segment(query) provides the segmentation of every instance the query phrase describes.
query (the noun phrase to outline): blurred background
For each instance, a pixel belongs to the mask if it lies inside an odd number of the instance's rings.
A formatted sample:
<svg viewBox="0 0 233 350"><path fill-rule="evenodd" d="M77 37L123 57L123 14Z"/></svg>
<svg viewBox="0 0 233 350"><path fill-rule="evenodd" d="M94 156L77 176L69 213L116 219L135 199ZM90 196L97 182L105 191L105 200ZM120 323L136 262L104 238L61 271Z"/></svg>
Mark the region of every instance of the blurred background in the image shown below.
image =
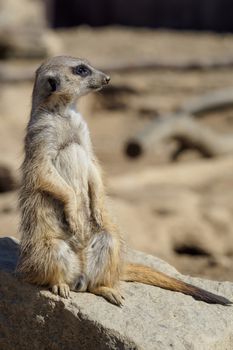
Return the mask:
<svg viewBox="0 0 233 350"><path fill-rule="evenodd" d="M90 128L94 147L104 170L111 209L125 236L127 243L132 247L160 257L172 264L181 272L221 280L233 280L233 64L233 3L229 0L95 0L0 0L0 236L19 236L17 231L19 219L17 204L17 190L19 183L19 168L23 158L23 144L24 132L30 112L30 102L35 68L47 57L63 54L86 58L95 66L111 75L111 84L101 92L82 98L78 107L87 120Z"/></svg>

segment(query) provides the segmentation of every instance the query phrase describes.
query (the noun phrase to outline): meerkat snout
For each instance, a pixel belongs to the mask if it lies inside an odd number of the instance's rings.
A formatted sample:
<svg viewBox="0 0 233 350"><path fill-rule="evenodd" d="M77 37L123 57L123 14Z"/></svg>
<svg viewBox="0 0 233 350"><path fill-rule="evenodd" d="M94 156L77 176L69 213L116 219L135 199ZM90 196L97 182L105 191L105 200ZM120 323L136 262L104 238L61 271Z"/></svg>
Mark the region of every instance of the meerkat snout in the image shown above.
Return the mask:
<svg viewBox="0 0 233 350"><path fill-rule="evenodd" d="M97 90L97 91L101 89L108 84L110 80L110 76L109 76L104 73L93 68L92 73L89 80L88 85L88 87L92 90Z"/></svg>
<svg viewBox="0 0 233 350"><path fill-rule="evenodd" d="M111 78L109 77L111 76L106 75L104 80L107 85L109 83Z"/></svg>

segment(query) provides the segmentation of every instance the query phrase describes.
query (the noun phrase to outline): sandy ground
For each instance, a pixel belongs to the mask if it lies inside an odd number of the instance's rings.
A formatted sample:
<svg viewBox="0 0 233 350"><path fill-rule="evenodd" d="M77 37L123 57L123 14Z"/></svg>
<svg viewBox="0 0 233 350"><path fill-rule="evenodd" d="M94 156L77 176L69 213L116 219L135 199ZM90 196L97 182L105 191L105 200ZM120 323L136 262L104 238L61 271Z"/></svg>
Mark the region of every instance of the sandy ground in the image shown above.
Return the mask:
<svg viewBox="0 0 233 350"><path fill-rule="evenodd" d="M90 127L94 147L103 167L112 210L130 246L161 257L174 265L182 272L222 280L233 280L232 264L233 260L233 162L231 157L220 159L203 159L200 154L194 151L189 151L182 155L175 163L170 160L171 151L174 145L168 142L155 149L151 148L143 157L137 160L129 160L123 152L126 141L159 114L172 111L190 98L215 90L233 86L233 69L224 69L175 71L171 70L145 70L111 74L111 85L115 88L83 98L78 107L87 120ZM133 61L143 59L160 59L167 62L182 62L194 59L206 61L226 57L233 55L233 35L220 36L211 34L199 34L127 29L117 28L93 30L84 27L78 30L59 31L58 35L62 43L62 50L58 52L88 58L93 65L102 66L116 62ZM24 131L30 110L30 100L32 84L24 82L15 84L2 83L0 93L0 163L9 167L16 178L19 177L19 167L23 158L23 143ZM17 231L19 220L17 205L17 191L0 194L0 236L10 235L19 237ZM218 111L210 112L201 116L200 122L221 133L233 134L233 107ZM135 175L144 180L145 172L153 174L157 170L161 177L157 176L149 182L139 185ZM13 61L9 64L25 67L38 65L37 61ZM218 170L216 174L209 179L205 169L206 165ZM126 177L130 182L130 186L121 186Z"/></svg>

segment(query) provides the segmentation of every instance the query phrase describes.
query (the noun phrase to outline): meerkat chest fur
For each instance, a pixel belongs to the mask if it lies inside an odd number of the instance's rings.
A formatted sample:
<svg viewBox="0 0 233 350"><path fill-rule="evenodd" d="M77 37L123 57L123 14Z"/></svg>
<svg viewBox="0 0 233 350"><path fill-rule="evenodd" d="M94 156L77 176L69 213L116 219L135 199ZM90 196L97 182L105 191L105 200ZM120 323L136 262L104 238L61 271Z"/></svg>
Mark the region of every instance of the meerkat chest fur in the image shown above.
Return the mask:
<svg viewBox="0 0 233 350"><path fill-rule="evenodd" d="M70 108L65 116L59 117L59 123L56 122L57 151L54 160L54 165L58 172L73 189L76 194L78 200L83 208L85 207L88 211L89 205L88 185L89 171L91 164L91 144L88 127L81 114Z"/></svg>

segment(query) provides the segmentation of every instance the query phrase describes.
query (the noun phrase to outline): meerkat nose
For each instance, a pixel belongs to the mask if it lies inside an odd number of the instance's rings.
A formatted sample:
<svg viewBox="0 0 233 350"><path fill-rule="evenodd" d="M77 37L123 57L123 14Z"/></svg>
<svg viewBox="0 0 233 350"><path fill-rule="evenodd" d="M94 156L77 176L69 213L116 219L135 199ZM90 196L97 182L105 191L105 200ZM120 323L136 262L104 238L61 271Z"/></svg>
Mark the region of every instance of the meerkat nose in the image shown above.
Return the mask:
<svg viewBox="0 0 233 350"><path fill-rule="evenodd" d="M105 83L108 84L111 78L109 77L111 76L106 76L105 79Z"/></svg>

